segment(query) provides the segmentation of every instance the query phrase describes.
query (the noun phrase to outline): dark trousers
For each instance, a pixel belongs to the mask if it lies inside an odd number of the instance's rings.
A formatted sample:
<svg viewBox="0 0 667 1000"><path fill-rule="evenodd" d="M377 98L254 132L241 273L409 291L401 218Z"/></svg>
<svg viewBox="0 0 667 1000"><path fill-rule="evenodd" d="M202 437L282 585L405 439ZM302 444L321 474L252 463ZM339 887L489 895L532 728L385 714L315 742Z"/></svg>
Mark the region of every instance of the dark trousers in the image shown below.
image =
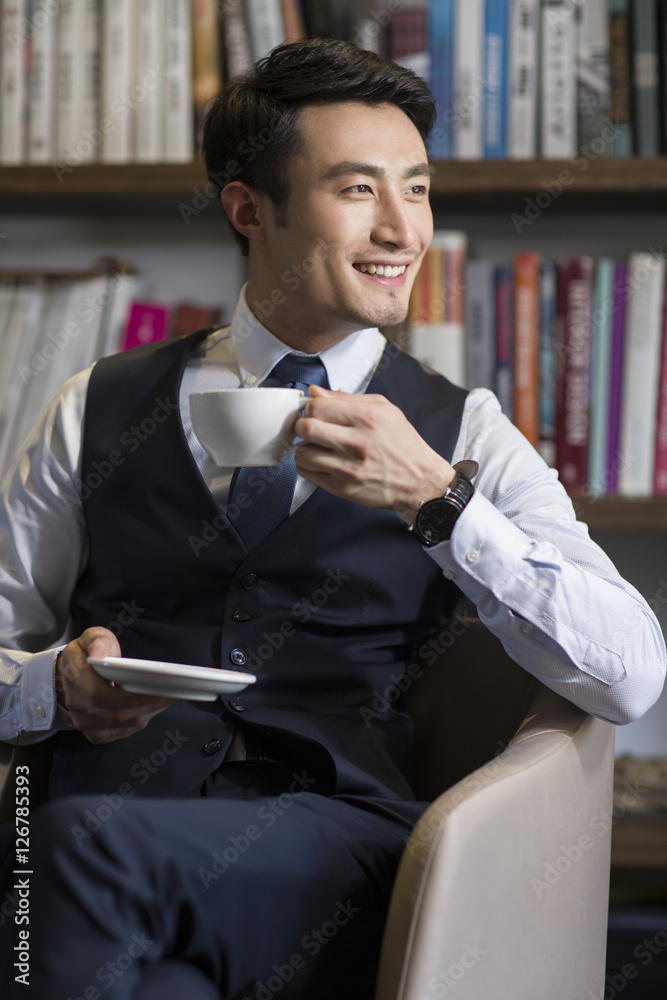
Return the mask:
<svg viewBox="0 0 667 1000"><path fill-rule="evenodd" d="M330 1000L371 1000L384 921L396 868L410 831L425 805L321 795L307 769L290 773L239 765L223 765L196 797L180 800L78 796L52 802L36 811L31 820L30 932L30 986L15 983L12 952L18 927L8 918L0 931L5 962L1 996L41 1000L181 1000L206 1000L220 997L241 1000Z"/></svg>

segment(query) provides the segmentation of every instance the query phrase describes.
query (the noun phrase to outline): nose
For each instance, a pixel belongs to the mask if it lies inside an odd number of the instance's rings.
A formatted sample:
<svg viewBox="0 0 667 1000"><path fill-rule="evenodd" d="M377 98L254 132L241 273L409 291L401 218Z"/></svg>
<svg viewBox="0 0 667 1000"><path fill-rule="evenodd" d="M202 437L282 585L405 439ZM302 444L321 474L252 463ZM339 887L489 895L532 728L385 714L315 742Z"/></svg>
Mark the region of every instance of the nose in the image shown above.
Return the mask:
<svg viewBox="0 0 667 1000"><path fill-rule="evenodd" d="M405 202L396 192L387 193L377 201L372 234L372 238L374 242L403 249L407 249L415 243L417 235L412 215L416 206Z"/></svg>

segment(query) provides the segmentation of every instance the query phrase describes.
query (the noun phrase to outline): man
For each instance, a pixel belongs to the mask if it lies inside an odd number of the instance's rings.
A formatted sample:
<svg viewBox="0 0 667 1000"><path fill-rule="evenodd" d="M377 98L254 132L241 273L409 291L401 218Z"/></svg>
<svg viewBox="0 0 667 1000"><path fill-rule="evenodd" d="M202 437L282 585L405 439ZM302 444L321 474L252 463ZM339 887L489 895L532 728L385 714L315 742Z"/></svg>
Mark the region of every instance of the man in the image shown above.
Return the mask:
<svg viewBox="0 0 667 1000"><path fill-rule="evenodd" d="M259 997L278 990L283 997L369 997L392 879L409 830L423 809L410 790L410 726L399 705L380 714L368 708L465 594L520 664L582 707L617 724L638 717L656 700L663 684L665 650L659 627L644 601L588 538L556 478L504 417L491 393L462 391L387 344L376 327L404 319L409 292L432 235L426 141L434 118L431 96L415 75L344 43L312 40L279 47L250 77L226 85L207 123L204 145L210 176L223 181L220 200L248 258L249 276L230 328L105 360L68 383L31 436L4 487L3 627L7 649L1 738L53 736L52 802L31 818L33 997L185 996ZM192 391L265 383L311 383L311 397L297 425L296 481L289 482L289 458L278 474L255 477L214 466L193 433L187 400ZM129 694L101 679L86 657L121 654L255 671L258 682L240 695L205 704ZM70 614L77 637L60 649L42 650L60 634ZM140 446L121 448L130 428L144 428ZM618 635L617 623L633 616L633 634ZM105 461L114 471L90 479ZM199 985L186 985L184 961Z"/></svg>

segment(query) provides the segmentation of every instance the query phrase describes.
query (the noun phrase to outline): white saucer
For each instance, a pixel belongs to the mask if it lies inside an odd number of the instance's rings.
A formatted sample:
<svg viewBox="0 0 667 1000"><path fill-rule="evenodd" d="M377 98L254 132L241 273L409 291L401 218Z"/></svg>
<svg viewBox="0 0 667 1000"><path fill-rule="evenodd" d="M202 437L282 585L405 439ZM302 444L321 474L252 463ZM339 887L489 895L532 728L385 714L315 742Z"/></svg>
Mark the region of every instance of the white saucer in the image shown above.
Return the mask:
<svg viewBox="0 0 667 1000"><path fill-rule="evenodd" d="M140 693L173 698L213 701L221 694L237 693L256 681L255 675L230 670L159 661L110 656L102 658L88 657L88 661L101 676L117 683L129 692Z"/></svg>

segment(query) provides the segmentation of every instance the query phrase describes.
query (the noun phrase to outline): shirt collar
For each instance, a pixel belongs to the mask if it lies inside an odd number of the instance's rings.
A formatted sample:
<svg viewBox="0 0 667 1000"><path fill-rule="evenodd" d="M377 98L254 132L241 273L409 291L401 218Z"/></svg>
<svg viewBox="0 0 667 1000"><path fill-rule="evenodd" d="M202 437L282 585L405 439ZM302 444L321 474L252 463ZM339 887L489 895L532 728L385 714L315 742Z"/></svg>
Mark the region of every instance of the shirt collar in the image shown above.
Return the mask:
<svg viewBox="0 0 667 1000"><path fill-rule="evenodd" d="M242 289L231 324L231 336L242 385L255 385L262 382L281 359L289 353L304 354L294 350L276 337L260 323L248 306L246 295L247 283ZM375 327L358 330L319 354L327 372L331 389L353 393L363 391L368 384L386 343L384 336Z"/></svg>

